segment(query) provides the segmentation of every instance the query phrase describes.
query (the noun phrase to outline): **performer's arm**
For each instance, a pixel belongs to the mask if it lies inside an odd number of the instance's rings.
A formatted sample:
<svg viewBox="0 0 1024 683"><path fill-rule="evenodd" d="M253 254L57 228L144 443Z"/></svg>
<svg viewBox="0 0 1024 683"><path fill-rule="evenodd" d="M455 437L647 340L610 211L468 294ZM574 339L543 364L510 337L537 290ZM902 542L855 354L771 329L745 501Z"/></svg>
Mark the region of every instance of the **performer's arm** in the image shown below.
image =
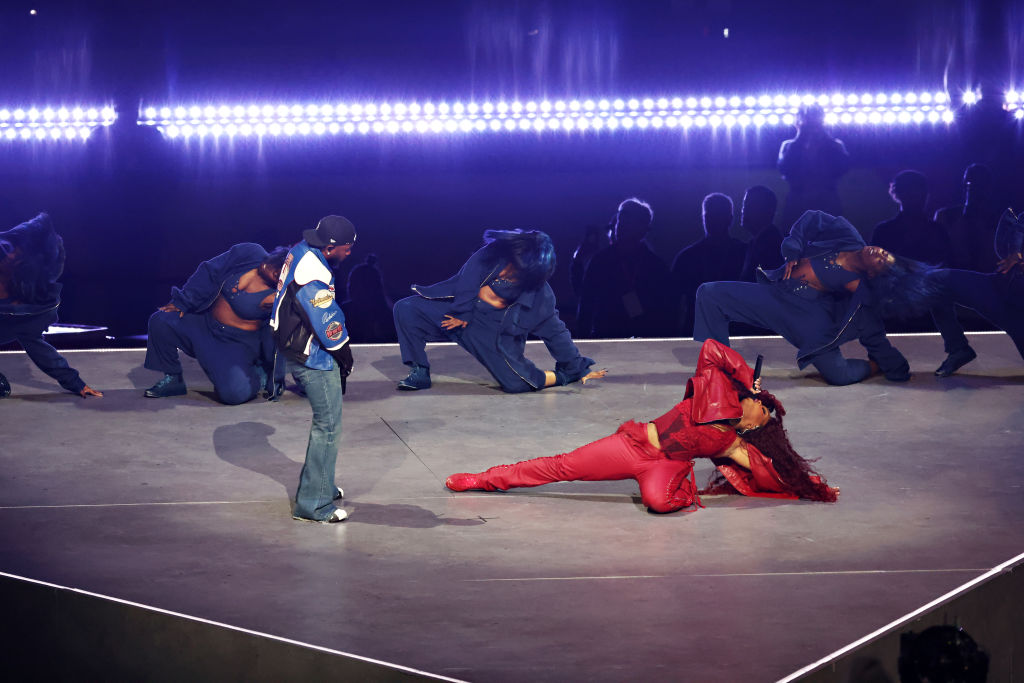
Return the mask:
<svg viewBox="0 0 1024 683"><path fill-rule="evenodd" d="M713 339L709 339L704 342L699 355L695 374L702 375L710 369L714 369L724 373L739 382L745 387L753 387L754 382L753 371L738 352Z"/></svg>
<svg viewBox="0 0 1024 683"><path fill-rule="evenodd" d="M217 296L228 272L240 263L257 262L266 257L266 252L260 245L253 243L242 243L232 247L227 251L199 265L197 269L181 288L172 287L171 303L177 311L185 313L195 313L206 309ZM169 308L165 306L162 310Z"/></svg>
<svg viewBox="0 0 1024 683"><path fill-rule="evenodd" d="M338 350L349 342L349 335L346 327L344 314L338 305L333 292L327 284L319 280L312 280L300 288L296 293L296 300L304 314L311 330L322 348L330 352Z"/></svg>
<svg viewBox="0 0 1024 683"><path fill-rule="evenodd" d="M78 371L70 367L65 358L52 346L40 336L21 336L16 338L32 361L39 369L59 383L61 387L73 393L81 394L86 387L86 383L80 378Z"/></svg>
<svg viewBox="0 0 1024 683"><path fill-rule="evenodd" d="M474 253L463 266L456 277L454 297L448 315L453 318L459 319L472 310L483 280L488 274L488 266L487 259L488 251L486 246ZM492 270L495 265L491 265Z"/></svg>
<svg viewBox="0 0 1024 683"><path fill-rule="evenodd" d="M590 369L595 361L582 355L573 341L567 328L556 310L531 332L543 341L548 351L556 361L555 372L546 372L546 386L571 383L583 379L596 379L604 376L604 372L591 373ZM550 293L552 300L554 295Z"/></svg>

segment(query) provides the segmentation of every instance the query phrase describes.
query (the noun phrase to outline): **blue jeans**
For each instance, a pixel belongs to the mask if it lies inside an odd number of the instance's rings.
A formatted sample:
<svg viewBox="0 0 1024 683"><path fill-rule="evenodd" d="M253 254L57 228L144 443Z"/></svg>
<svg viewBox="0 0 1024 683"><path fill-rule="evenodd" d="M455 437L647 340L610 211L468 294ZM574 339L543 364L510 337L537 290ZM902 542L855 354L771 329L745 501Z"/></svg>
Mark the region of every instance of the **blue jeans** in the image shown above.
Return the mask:
<svg viewBox="0 0 1024 683"><path fill-rule="evenodd" d="M332 370L316 370L289 360L288 369L303 388L312 407L313 415L306 455L294 501L293 516L322 522L334 512L333 499L336 491L335 478L335 469L342 426L342 395L340 374L336 362L332 360Z"/></svg>
<svg viewBox="0 0 1024 683"><path fill-rule="evenodd" d="M729 322L742 322L774 331L799 349L813 347L831 336L836 327L833 305L827 296L808 298L793 294L776 284L733 282L710 282L700 286L696 295L694 338L698 342L711 338L724 344L729 345ZM903 355L888 342L881 321L873 320L862 326L856 317L850 324L859 327L859 341L867 349L869 358L876 361L887 378L893 381L909 380L909 366ZM844 358L836 343L813 355L811 362L826 382L833 385L848 385L862 381L870 375L870 364L865 360Z"/></svg>
<svg viewBox="0 0 1024 683"><path fill-rule="evenodd" d="M196 359L213 384L218 400L226 405L238 405L254 398L265 383L265 377L260 377L261 332L240 330L220 323L210 313L178 315L178 313L157 311L149 318L147 349L144 367L169 374L182 374L182 368L177 349Z"/></svg>

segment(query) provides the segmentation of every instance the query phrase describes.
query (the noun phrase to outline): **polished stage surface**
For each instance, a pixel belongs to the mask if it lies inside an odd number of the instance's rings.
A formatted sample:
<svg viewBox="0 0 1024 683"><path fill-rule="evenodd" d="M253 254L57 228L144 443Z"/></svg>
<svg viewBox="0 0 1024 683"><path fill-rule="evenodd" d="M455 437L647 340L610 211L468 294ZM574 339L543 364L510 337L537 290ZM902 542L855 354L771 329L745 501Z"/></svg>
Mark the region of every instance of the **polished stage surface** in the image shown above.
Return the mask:
<svg viewBox="0 0 1024 683"><path fill-rule="evenodd" d="M779 338L736 339L733 345L749 359L765 354L764 383L785 403L791 440L843 493L838 505L723 496L705 497L706 508L661 516L644 511L635 481L562 483L504 493L449 493L442 485L447 474L564 451L612 433L622 420L656 418L679 399L700 347L691 340L580 342L581 349L610 372L606 380L524 395L503 395L469 356L454 346L432 346L433 390L399 394L393 383L405 374L395 346L355 347L356 369L348 385L338 477L351 518L344 524L322 525L292 521L288 503L301 467L310 419L309 403L290 390L278 404L258 400L237 407L220 406L196 363L186 358L187 397L143 399L157 375L142 368L143 350L70 352L67 357L106 398L85 400L63 392L20 353L0 353L0 370L10 378L15 394L0 402L0 570L471 681L655 680L772 681L799 669L1016 555L1024 548L1024 365L1005 334L972 334L979 358L951 379L931 375L944 356L937 335L893 337L910 360L915 377L906 385L875 378L851 387L832 387L794 365L794 350ZM531 343L528 354L548 366L543 346ZM705 482L712 467L701 461L697 484Z"/></svg>

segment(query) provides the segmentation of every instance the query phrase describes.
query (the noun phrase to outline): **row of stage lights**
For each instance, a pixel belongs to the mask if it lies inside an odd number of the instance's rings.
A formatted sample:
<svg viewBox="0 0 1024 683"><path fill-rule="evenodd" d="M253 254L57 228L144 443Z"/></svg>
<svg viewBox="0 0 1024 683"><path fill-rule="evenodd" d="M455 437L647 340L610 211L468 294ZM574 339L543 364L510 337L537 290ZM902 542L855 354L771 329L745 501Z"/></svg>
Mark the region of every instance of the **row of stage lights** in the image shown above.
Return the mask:
<svg viewBox="0 0 1024 683"><path fill-rule="evenodd" d="M102 107L16 108L12 109L0 108L0 140L87 140L95 128L109 126L117 120L117 112L111 107Z"/></svg>
<svg viewBox="0 0 1024 683"><path fill-rule="evenodd" d="M826 124L882 125L951 123L954 118L946 93L914 92L888 94L737 96L622 99L448 103L415 103L267 104L145 107L139 124L157 126L170 138L188 138L194 136L281 136L343 134L457 133L534 131L606 131L641 129L739 128L793 125L798 106L817 104L826 109Z"/></svg>
<svg viewBox="0 0 1024 683"><path fill-rule="evenodd" d="M516 132L723 129L742 129L793 125L798 107L816 104L824 108L826 124L883 126L952 123L956 107L977 104L981 93L968 89L955 103L946 92L908 92L817 95L805 94L653 98L477 102L367 102L328 104L266 104L144 107L137 120L138 125L155 126L169 139L188 139L193 137L312 136L347 134L422 134ZM112 107L0 108L0 140L88 140L94 129L112 125L118 116ZM1013 88L1005 93L1004 107L1019 120L1024 118L1024 95Z"/></svg>

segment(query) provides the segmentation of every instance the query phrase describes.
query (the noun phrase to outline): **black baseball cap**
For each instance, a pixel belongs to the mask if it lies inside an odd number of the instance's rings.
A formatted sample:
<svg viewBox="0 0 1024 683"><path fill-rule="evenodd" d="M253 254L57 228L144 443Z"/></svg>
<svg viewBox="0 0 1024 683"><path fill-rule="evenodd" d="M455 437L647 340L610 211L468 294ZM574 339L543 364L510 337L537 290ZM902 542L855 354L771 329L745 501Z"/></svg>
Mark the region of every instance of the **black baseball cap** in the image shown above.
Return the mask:
<svg viewBox="0 0 1024 683"><path fill-rule="evenodd" d="M316 228L303 231L302 236L308 244L314 247L323 247L337 245L353 244L356 239L356 231L354 225L347 219L341 216L331 215L321 219Z"/></svg>

